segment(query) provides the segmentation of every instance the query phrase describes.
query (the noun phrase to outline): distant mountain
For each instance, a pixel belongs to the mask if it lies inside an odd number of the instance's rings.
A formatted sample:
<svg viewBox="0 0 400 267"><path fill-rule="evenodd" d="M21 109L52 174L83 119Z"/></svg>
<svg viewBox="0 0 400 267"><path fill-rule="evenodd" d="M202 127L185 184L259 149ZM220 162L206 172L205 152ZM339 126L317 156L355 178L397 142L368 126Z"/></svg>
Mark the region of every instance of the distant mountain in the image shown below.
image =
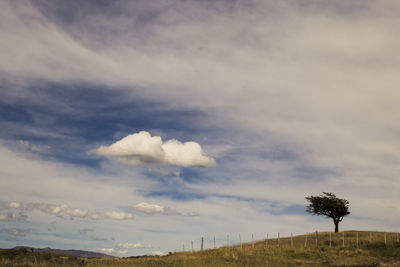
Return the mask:
<svg viewBox="0 0 400 267"><path fill-rule="evenodd" d="M47 248L36 248L24 246L18 246L13 248L13 249L18 250L22 250L26 249L27 251L40 252L45 252L56 253L58 254L71 256L85 258L116 258L113 256L101 253L87 251L77 250L72 250L74 249L68 250L57 249Z"/></svg>

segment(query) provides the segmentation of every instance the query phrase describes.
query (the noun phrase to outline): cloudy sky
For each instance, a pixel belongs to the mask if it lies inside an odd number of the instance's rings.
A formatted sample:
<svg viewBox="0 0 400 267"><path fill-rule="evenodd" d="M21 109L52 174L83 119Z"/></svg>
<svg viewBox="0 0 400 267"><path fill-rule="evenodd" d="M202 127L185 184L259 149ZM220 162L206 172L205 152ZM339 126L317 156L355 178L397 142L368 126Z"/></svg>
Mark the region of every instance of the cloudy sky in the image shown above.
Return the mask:
<svg viewBox="0 0 400 267"><path fill-rule="evenodd" d="M216 236L218 245L222 245L227 234L237 243L239 234L248 241L253 233L257 239L278 235L301 234L306 232L334 230L331 220L308 215L305 211L305 197L327 191L349 200L351 214L341 224L341 229L400 231L400 182L400 111L398 85L400 81L400 28L400 4L396 1L316 1L236 1L232 0L202 1L188 0L84 1L6 0L0 3L0 247L5 248L21 245L101 251L119 256L138 255L181 250L183 243L188 249L192 239L197 247L201 236L206 237L206 247Z"/></svg>

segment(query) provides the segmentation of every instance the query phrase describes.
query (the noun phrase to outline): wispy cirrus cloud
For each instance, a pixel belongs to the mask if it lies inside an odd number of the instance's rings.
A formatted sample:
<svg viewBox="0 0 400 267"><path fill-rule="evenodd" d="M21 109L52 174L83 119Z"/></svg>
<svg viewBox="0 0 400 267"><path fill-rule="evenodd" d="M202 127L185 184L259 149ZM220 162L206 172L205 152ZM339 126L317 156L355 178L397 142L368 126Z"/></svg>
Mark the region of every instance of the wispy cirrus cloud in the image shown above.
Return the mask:
<svg viewBox="0 0 400 267"><path fill-rule="evenodd" d="M79 232L79 234L84 235L90 232L93 232L94 230L95 229L85 228L84 229L80 229Z"/></svg>
<svg viewBox="0 0 400 267"><path fill-rule="evenodd" d="M95 241L104 241L108 240L108 238L96 236L91 236L91 239Z"/></svg>
<svg viewBox="0 0 400 267"><path fill-rule="evenodd" d="M146 248L150 248L153 246L148 245L144 245L140 243L122 243L117 245L117 248L123 248L127 249L132 248L142 249Z"/></svg>
<svg viewBox="0 0 400 267"><path fill-rule="evenodd" d="M42 152L49 149L51 147L49 146L43 146L32 144L28 141L24 140L17 140L16 143L20 146L27 149L32 150L30 151Z"/></svg>
<svg viewBox="0 0 400 267"><path fill-rule="evenodd" d="M28 234L32 232L32 229L28 229L14 228L2 228L1 230L0 228L0 233L5 233L11 235L15 237L24 237Z"/></svg>
<svg viewBox="0 0 400 267"><path fill-rule="evenodd" d="M188 216L190 217L199 216L199 214L195 212L186 213L182 213L173 209L169 207L166 207L155 204L152 204L143 202L132 206L130 208L135 211L139 211L150 215L155 214L161 214L167 216Z"/></svg>

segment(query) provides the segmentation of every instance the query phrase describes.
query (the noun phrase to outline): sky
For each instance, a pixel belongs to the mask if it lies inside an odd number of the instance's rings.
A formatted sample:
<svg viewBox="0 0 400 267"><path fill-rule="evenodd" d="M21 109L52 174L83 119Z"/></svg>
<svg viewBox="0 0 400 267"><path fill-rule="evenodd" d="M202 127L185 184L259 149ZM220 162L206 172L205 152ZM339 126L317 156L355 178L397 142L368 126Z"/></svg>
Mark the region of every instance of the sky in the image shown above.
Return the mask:
<svg viewBox="0 0 400 267"><path fill-rule="evenodd" d="M201 236L209 248L215 235L218 246L224 245L228 233L232 243L238 243L240 233L244 241L250 241L253 233L256 239L309 232L334 230L332 220L307 214L305 197L330 192L349 201L351 214L340 223L340 230L361 230L400 231L400 182L400 109L399 100L400 38L400 3L396 1L342 0L246 1L224 0L210 1L180 0L91 1L3 0L0 6L0 248L8 248L20 245L96 251L118 256L160 254L189 248L192 240L198 250Z"/></svg>

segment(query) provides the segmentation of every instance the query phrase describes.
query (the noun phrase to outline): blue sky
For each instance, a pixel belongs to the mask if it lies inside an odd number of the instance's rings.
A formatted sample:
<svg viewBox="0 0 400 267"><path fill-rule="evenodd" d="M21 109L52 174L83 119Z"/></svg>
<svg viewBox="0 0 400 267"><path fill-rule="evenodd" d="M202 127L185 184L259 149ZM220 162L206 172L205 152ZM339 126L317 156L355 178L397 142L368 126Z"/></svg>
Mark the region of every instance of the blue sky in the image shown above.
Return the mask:
<svg viewBox="0 0 400 267"><path fill-rule="evenodd" d="M400 6L392 1L331 1L325 4L318 1L129 1L1 1L0 9L0 248L22 245L102 251L119 256L139 255L180 250L183 244L188 248L191 240L216 236L221 246L227 233L235 243L239 234L250 240L252 232L259 239L271 235L333 230L331 220L308 215L305 211L305 197L327 191L349 200L351 214L341 224L341 229L399 231L399 127L398 82L399 56L397 48L400 41L397 23Z"/></svg>

